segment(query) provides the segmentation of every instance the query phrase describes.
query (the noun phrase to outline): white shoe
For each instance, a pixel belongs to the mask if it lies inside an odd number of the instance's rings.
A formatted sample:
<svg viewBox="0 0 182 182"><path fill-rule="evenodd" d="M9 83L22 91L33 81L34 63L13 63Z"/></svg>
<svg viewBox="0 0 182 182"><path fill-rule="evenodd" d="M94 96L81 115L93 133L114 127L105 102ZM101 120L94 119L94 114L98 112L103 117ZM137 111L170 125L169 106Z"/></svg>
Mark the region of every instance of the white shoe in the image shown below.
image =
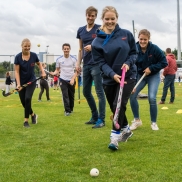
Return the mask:
<svg viewBox="0 0 182 182"><path fill-rule="evenodd" d="M108 148L112 150L118 150L118 138L114 137L110 137L112 138L109 140L111 140L109 145Z"/></svg>
<svg viewBox="0 0 182 182"><path fill-rule="evenodd" d="M135 118L132 122L131 127L130 125L130 130L135 130L137 128L142 125L142 121L140 120L136 121Z"/></svg>
<svg viewBox="0 0 182 182"><path fill-rule="evenodd" d="M157 126L156 122L152 122L151 126L152 130L159 130L158 126Z"/></svg>

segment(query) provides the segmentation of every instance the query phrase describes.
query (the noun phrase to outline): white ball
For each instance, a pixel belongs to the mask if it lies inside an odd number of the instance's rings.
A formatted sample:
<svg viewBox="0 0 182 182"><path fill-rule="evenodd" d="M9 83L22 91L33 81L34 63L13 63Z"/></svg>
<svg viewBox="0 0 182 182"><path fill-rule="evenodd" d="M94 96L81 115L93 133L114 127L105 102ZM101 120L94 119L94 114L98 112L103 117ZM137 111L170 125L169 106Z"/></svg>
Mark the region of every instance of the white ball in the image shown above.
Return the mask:
<svg viewBox="0 0 182 182"><path fill-rule="evenodd" d="M95 168L93 168L92 170L91 168L90 175L94 177L99 175L99 170Z"/></svg>

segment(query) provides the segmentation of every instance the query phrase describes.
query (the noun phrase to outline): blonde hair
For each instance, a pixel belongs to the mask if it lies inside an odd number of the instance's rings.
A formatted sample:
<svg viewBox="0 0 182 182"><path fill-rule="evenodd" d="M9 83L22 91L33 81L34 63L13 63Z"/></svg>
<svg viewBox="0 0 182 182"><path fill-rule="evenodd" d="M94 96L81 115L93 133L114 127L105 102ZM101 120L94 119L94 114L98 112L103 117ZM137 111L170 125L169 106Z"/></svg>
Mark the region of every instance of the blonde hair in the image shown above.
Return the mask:
<svg viewBox="0 0 182 182"><path fill-rule="evenodd" d="M26 38L22 40L21 47L25 42L29 42L31 44L30 40L27 38Z"/></svg>
<svg viewBox="0 0 182 182"><path fill-rule="evenodd" d="M148 37L150 41L150 33L147 29L144 29L140 30L140 31L138 35L138 39L141 34L148 36Z"/></svg>
<svg viewBox="0 0 182 182"><path fill-rule="evenodd" d="M105 18L104 17L106 12L110 12L108 11L115 13L118 20L119 15L116 9L112 6L107 6L102 10L101 19Z"/></svg>

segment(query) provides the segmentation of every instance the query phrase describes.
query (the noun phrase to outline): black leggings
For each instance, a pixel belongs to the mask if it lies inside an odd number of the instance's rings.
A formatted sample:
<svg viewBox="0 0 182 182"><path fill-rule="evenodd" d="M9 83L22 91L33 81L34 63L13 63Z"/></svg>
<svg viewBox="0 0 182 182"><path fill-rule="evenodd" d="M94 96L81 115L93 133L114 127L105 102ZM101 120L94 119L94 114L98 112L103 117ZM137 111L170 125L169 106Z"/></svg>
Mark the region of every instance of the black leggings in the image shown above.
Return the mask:
<svg viewBox="0 0 182 182"><path fill-rule="evenodd" d="M49 93L49 86L47 81L43 79L41 80L40 81L40 88L41 90L39 94L39 99L40 101L43 93L44 93L44 88L46 90L46 94L47 100L50 100Z"/></svg>
<svg viewBox="0 0 182 182"><path fill-rule="evenodd" d="M33 94L36 86L36 82L33 82L33 83L22 89L19 93L20 100L24 108L24 116L25 118L29 118L29 114L30 116L33 112L33 111L31 107L31 103Z"/></svg>
<svg viewBox="0 0 182 182"><path fill-rule="evenodd" d="M115 127L113 123L113 130L120 131L120 129L127 125L128 125L128 121L126 116L125 114L126 110L126 106L128 102L128 100L135 84L135 80L131 79L126 79L127 84L124 84L124 86L123 90L121 106L119 114L118 122L121 128L117 129ZM113 115L115 114L115 112L117 104L118 96L120 88L120 84L116 84L114 85L104 85L104 89L106 97Z"/></svg>

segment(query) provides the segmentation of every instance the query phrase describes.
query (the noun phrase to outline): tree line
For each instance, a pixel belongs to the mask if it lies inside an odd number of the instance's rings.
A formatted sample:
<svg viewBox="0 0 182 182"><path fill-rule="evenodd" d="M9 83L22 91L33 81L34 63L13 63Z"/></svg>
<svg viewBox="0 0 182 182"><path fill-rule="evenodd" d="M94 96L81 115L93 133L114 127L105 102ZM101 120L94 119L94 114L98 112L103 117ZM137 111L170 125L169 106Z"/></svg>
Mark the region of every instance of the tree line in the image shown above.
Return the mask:
<svg viewBox="0 0 182 182"><path fill-rule="evenodd" d="M14 71L14 64L13 64L9 61L4 61L0 63L0 78L5 78L5 75L7 71ZM47 66L49 69L49 71L54 71L56 66L56 63L51 63L53 64L48 64ZM35 75L38 77L40 75L38 66L35 66L35 70L33 71L35 71Z"/></svg>
<svg viewBox="0 0 182 182"><path fill-rule="evenodd" d="M14 64L13 64L9 61L3 61L5 62L1 62L0 65L0 78L5 78L5 75L7 71L14 71ZM56 63L51 63L53 64L48 64L47 67L49 71L54 71L55 69ZM177 59L178 52L176 48L171 52L175 55L176 59ZM36 76L37 76L41 75L39 74L39 70L37 66L35 68L35 72ZM179 65L178 63L178 67L182 66L182 65ZM164 52L165 54L165 51Z"/></svg>

